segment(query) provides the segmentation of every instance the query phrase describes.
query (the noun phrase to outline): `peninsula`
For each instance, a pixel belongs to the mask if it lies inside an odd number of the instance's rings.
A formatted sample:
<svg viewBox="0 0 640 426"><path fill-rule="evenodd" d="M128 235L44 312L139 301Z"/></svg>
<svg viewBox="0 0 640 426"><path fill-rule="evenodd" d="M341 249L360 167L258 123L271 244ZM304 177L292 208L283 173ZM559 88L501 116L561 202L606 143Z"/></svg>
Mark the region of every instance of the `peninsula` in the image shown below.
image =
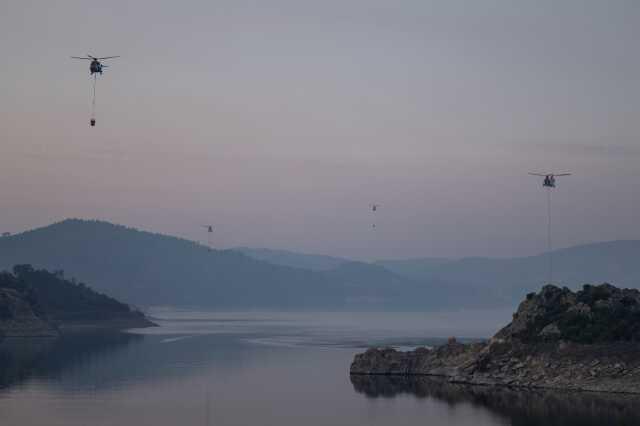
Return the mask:
<svg viewBox="0 0 640 426"><path fill-rule="evenodd" d="M62 271L51 272L35 269L29 265L16 265L11 272L0 272L0 340L4 337L54 337L62 332L71 330L103 328L114 329L141 328L155 325L137 310L106 295L96 292L83 283L72 279L66 279Z"/></svg>
<svg viewBox="0 0 640 426"><path fill-rule="evenodd" d="M463 344L451 338L447 344L433 349L421 348L406 353L389 348L373 348L356 355L350 369L351 375L389 375L408 376L415 375L444 377L448 382L482 385L627 393L640 393L640 291L633 289L620 289L608 284L586 285L578 292L550 285L545 286L538 294L530 293L520 305L511 322L486 342Z"/></svg>

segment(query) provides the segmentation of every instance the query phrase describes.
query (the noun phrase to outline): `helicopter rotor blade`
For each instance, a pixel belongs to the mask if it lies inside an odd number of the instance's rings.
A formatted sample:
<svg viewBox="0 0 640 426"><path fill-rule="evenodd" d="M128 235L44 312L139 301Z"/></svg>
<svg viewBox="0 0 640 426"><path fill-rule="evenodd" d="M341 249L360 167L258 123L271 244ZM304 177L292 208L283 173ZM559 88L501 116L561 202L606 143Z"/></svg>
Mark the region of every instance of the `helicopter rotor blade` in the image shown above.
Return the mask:
<svg viewBox="0 0 640 426"><path fill-rule="evenodd" d="M76 59L90 60L93 58L83 57L79 57L71 56L71 58Z"/></svg>
<svg viewBox="0 0 640 426"><path fill-rule="evenodd" d="M115 58L119 58L121 56L111 56L107 57L101 57L95 59L103 60Z"/></svg>
<svg viewBox="0 0 640 426"><path fill-rule="evenodd" d="M98 59L93 56L89 54L87 54L88 57L92 59Z"/></svg>
<svg viewBox="0 0 640 426"><path fill-rule="evenodd" d="M554 176L569 176L572 174L570 173L562 173L558 174L554 174Z"/></svg>
<svg viewBox="0 0 640 426"><path fill-rule="evenodd" d="M536 176L546 177L547 175L548 174L535 173L531 173L531 172L527 174L531 175Z"/></svg>

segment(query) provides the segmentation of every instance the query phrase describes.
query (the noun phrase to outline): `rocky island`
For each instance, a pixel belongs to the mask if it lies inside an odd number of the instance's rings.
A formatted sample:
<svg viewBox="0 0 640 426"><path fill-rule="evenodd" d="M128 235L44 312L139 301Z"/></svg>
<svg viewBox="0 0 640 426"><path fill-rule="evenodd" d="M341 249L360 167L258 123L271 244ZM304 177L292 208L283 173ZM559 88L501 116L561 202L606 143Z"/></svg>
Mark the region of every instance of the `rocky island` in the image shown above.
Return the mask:
<svg viewBox="0 0 640 426"><path fill-rule="evenodd" d="M18 265L13 268L13 272L0 272L0 340L4 337L56 337L63 331L83 329L117 329L149 327L155 325L137 310L106 295L96 292L83 283L66 279L62 271L53 272L35 269L29 265Z"/></svg>
<svg viewBox="0 0 640 426"><path fill-rule="evenodd" d="M449 383L624 393L640 394L640 291L630 289L620 289L608 284L595 286L585 285L580 292L547 284L538 294L532 293L520 304L510 323L485 342L462 344L451 338L445 345L433 349L421 348L408 352L402 352L389 348L374 348L356 355L350 369L351 375L436 376L445 378Z"/></svg>

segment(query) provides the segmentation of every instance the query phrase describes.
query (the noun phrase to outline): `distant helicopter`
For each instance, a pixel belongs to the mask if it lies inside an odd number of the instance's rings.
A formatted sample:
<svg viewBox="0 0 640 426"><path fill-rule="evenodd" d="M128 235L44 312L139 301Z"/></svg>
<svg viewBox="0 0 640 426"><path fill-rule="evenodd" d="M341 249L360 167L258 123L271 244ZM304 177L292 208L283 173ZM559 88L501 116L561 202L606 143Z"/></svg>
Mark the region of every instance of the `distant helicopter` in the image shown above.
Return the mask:
<svg viewBox="0 0 640 426"><path fill-rule="evenodd" d="M212 240L213 226L211 225L202 225L202 227L206 229L208 234L208 238L207 240L208 246L208 250L211 251L212 251Z"/></svg>
<svg viewBox="0 0 640 426"><path fill-rule="evenodd" d="M375 212L377 212L377 211L380 206L379 204L373 203L369 206L375 218ZM376 228L375 219L372 225L372 228Z"/></svg>
<svg viewBox="0 0 640 426"><path fill-rule="evenodd" d="M95 57L91 55L87 54L87 57L70 57L76 59L89 60L91 61L90 66L90 75L98 73L102 76L103 68L109 67L103 64L99 61L108 59L119 58L120 56L99 57Z"/></svg>
<svg viewBox="0 0 640 426"><path fill-rule="evenodd" d="M548 218L547 225L547 239L549 263L549 283L553 283L553 256L552 233L552 219L551 190L556 187L556 177L563 176L568 176L572 173L531 173L530 171L529 175L544 177L543 184L543 188L547 188L547 214Z"/></svg>
<svg viewBox="0 0 640 426"><path fill-rule="evenodd" d="M544 177L543 186L543 187L554 188L556 187L556 179L554 178L561 176L569 176L572 174L570 173L550 173L546 174L540 173L529 173L529 175Z"/></svg>

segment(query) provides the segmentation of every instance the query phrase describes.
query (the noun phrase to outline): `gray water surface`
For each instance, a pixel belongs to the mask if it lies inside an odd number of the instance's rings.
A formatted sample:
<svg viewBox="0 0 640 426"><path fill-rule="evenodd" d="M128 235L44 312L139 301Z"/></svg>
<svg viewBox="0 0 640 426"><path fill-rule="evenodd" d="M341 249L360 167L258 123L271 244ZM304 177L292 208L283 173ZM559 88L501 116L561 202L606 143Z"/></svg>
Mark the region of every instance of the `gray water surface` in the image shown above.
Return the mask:
<svg viewBox="0 0 640 426"><path fill-rule="evenodd" d="M442 425L640 425L640 401L634 397L524 391L451 385L435 379L384 377L349 377L348 369L354 354L371 345L390 345L403 348L439 344L449 335L465 336L472 339L488 335L505 321L506 312L466 314L474 316L473 327L460 323L458 314L274 313L216 313L157 309L152 312L162 326L128 333L110 333L71 335L56 340L28 339L6 340L0 344L0 425L37 425L159 425L413 425L417 424Z"/></svg>

